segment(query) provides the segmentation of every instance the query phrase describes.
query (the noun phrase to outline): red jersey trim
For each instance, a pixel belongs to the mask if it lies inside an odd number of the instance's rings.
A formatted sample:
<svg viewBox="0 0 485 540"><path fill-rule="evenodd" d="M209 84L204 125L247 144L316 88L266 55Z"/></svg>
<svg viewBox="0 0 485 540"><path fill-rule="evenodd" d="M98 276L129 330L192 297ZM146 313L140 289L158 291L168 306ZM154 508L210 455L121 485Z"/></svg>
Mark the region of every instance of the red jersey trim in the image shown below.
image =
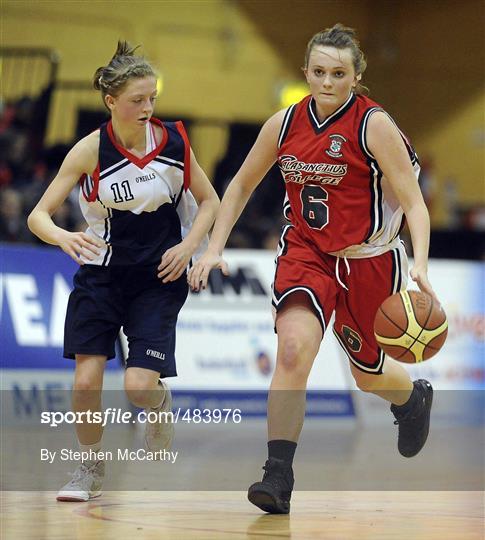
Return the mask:
<svg viewBox="0 0 485 540"><path fill-rule="evenodd" d="M191 180L190 157L190 143L185 129L181 121L177 121L175 124L184 142L184 190L186 191L189 189Z"/></svg>
<svg viewBox="0 0 485 540"><path fill-rule="evenodd" d="M89 202L93 202L96 200L98 193L99 187L100 167L99 160L96 167L96 168L91 176L93 181L93 188L86 200Z"/></svg>
<svg viewBox="0 0 485 540"><path fill-rule="evenodd" d="M125 157L131 162L141 169L142 169L158 155L164 148L168 140L168 133L165 127L161 121L155 118L151 118L150 122L158 125L162 130L162 138L160 143L153 151L141 158L137 157L117 142L113 132L112 121L110 120L107 125L107 129L108 135L114 147Z"/></svg>
<svg viewBox="0 0 485 540"><path fill-rule="evenodd" d="M86 182L87 178L87 174L85 173L83 173L81 177L79 179L79 184L83 194L84 198L87 199L87 193L85 187Z"/></svg>

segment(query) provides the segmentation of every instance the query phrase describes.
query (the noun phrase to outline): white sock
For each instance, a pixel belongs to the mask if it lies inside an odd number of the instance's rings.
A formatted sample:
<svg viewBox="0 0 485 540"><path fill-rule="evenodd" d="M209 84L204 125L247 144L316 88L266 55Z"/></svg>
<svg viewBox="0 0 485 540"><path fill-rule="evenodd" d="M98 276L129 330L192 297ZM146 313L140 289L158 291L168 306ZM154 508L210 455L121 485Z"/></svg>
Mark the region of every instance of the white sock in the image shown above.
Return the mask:
<svg viewBox="0 0 485 540"><path fill-rule="evenodd" d="M91 459L83 460L83 462L89 467L95 464L99 461L97 454L101 451L102 442L100 439L98 442L91 444L81 444L78 440L79 447L81 452L89 452L96 459Z"/></svg>

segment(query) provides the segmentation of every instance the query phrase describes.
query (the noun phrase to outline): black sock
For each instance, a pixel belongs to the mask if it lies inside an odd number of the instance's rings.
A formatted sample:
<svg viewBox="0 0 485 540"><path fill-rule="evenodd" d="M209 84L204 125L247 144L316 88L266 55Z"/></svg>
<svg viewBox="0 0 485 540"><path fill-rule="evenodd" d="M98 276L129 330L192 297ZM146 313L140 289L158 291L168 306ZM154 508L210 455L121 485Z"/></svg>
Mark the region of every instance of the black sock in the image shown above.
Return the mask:
<svg viewBox="0 0 485 540"><path fill-rule="evenodd" d="M296 451L297 443L292 441L286 440L272 440L268 442L268 458L275 458L283 460L287 462L291 465Z"/></svg>
<svg viewBox="0 0 485 540"><path fill-rule="evenodd" d="M401 405L396 405L396 407L400 413L406 413L413 409L417 403L420 397L419 392L417 389L416 385L413 385L413 389L409 398L408 401Z"/></svg>

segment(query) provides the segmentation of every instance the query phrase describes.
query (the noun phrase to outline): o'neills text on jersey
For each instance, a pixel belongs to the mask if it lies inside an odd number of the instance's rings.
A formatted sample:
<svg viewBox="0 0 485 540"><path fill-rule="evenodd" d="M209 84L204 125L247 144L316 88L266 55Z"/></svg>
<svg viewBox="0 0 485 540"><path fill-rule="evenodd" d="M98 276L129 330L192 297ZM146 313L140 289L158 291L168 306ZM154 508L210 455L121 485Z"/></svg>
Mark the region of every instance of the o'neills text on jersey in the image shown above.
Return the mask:
<svg viewBox="0 0 485 540"><path fill-rule="evenodd" d="M149 181L155 179L156 176L155 173L151 173L151 174L138 177L135 178L136 183L144 182Z"/></svg>
<svg viewBox="0 0 485 540"><path fill-rule="evenodd" d="M294 155L284 155L279 158L278 163L285 182L294 182L300 184L308 182L318 182L324 184L338 185L347 172L348 164L308 163L298 160Z"/></svg>

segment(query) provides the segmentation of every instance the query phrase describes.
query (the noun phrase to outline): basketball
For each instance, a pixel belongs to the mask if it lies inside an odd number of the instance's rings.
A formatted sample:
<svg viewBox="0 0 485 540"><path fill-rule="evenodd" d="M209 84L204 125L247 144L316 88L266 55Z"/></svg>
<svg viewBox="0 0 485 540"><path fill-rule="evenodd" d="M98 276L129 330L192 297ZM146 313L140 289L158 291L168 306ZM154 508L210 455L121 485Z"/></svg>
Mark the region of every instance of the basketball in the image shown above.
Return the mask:
<svg viewBox="0 0 485 540"><path fill-rule="evenodd" d="M435 302L431 296L425 293L413 290L411 291L402 291L391 296L385 300L377 311L374 323L374 333L379 346L389 356L401 362L408 363L417 363L428 359L435 355L442 347L446 339L448 331L448 325L446 315L442 307Z"/></svg>

